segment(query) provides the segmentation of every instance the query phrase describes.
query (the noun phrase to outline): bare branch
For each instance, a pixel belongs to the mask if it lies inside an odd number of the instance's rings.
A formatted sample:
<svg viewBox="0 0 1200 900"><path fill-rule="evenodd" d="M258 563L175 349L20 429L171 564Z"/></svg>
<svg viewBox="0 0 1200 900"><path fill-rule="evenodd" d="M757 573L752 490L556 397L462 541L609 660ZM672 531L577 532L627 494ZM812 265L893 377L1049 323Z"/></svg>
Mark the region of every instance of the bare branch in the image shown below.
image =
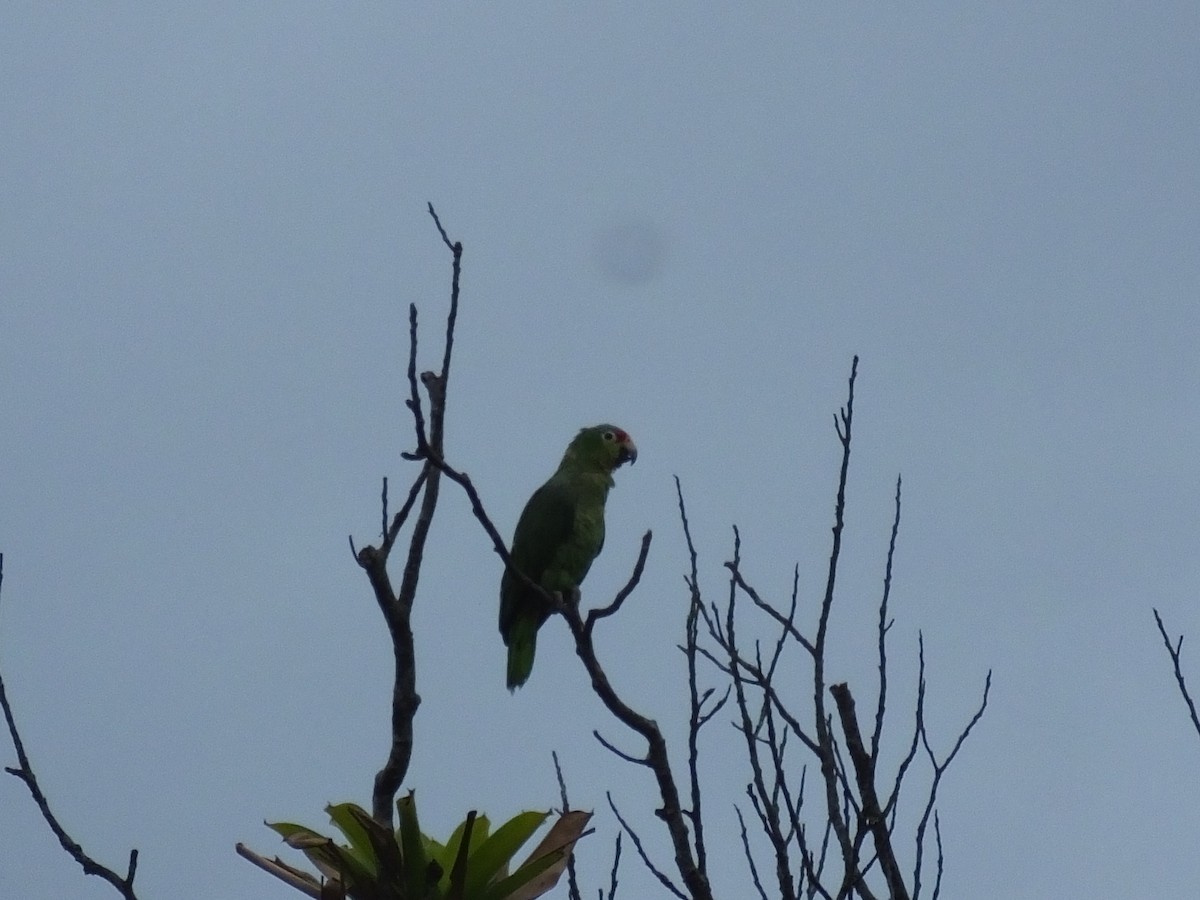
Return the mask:
<svg viewBox="0 0 1200 900"><path fill-rule="evenodd" d="M887 617L896 545L899 528L901 508L901 479L899 475L896 482L895 510L886 561L882 598L880 603L878 627L878 660L879 686L874 728L872 733L870 755L872 760L877 763L884 721L887 693L887 672L886 637L891 625Z"/></svg>
<svg viewBox="0 0 1200 900"><path fill-rule="evenodd" d="M623 751L618 748L602 736L598 730L593 730L593 735L599 743L612 753L622 760L635 765L651 767L651 763L648 757L637 757Z"/></svg>
<svg viewBox="0 0 1200 900"><path fill-rule="evenodd" d="M815 648L812 642L801 634L795 627L790 617L785 617L770 604L763 600L756 590L745 581L738 567L732 562L726 562L725 566L730 569L737 586L750 597L753 602L783 627L785 633L789 635L800 644L811 654L815 654Z"/></svg>
<svg viewBox="0 0 1200 900"><path fill-rule="evenodd" d="M1192 723L1199 736L1200 734L1200 718L1197 713L1197 708L1190 694L1182 671L1181 662L1182 634L1174 644L1169 637L1162 619L1156 607L1153 612L1159 632L1172 662L1173 669L1179 691L1187 706Z"/></svg>
<svg viewBox="0 0 1200 900"><path fill-rule="evenodd" d="M690 900L661 870L656 867L647 854L639 837L629 824L623 817L612 798L611 793L605 793L610 807L622 828L630 837L644 865L659 881L666 889L681 900Z"/></svg>
<svg viewBox="0 0 1200 900"><path fill-rule="evenodd" d="M747 787L747 793L759 817L760 823L774 853L776 878L782 900L794 900L795 892L789 864L788 843L780 821L778 804L767 787L760 755L756 729L751 717L743 673L745 666L739 664L740 658L737 652L736 603L741 548L740 533L735 525L733 559L727 566L731 573L724 630L734 691L734 703L740 717L739 731L743 734L752 775L751 783ZM762 684L770 683L770 678L763 675ZM757 662L754 669L762 672ZM768 700L764 709L771 708Z"/></svg>
<svg viewBox="0 0 1200 900"><path fill-rule="evenodd" d="M862 802L862 815L865 825L873 836L875 847L892 900L908 900L909 895L891 844L891 837L875 789L875 761L864 745L858 724L852 694L845 683L831 685L829 690L835 701L846 740L846 746L855 770L857 785Z"/></svg>
<svg viewBox="0 0 1200 900"><path fill-rule="evenodd" d="M639 553L632 573L625 586L620 590L611 603L604 607L589 611L585 624L586 630L590 633L598 620L612 615L617 612L636 587L643 573L651 542L652 533L648 530L643 536Z"/></svg>
<svg viewBox="0 0 1200 900"><path fill-rule="evenodd" d="M813 696L816 742L820 748L820 767L825 786L826 803L831 825L847 867L846 884L857 882L856 864L848 825L839 810L838 797L838 775L833 750L834 744L825 707L825 650L830 613L832 608L845 514L845 497L851 448L854 390L859 359L854 356L849 381L847 402L840 415L840 424L835 416L835 426L843 448L835 509L835 522L825 591L820 610L817 634L813 651Z"/></svg>
<svg viewBox="0 0 1200 900"><path fill-rule="evenodd" d="M560 796L563 813L567 812L571 809L565 781L559 759L556 751L551 751L557 780L560 791ZM567 855L568 891L569 900L582 900L577 880L574 853Z"/></svg>
<svg viewBox="0 0 1200 900"><path fill-rule="evenodd" d="M711 688L701 695L698 688L697 667L699 620L704 607L699 585L698 556L692 537L679 477L674 476L679 512L689 557L690 571L685 581L689 588L689 603L685 626L685 640L684 651L686 662L689 705L688 751L688 767L690 783L691 807L686 811L692 825L698 867L706 872L707 863L702 810L702 798L698 764L699 757L698 740L700 730L726 702L730 691L706 713L702 706L712 693Z"/></svg>
<svg viewBox="0 0 1200 900"><path fill-rule="evenodd" d="M940 828L940 818L935 810L934 817L934 828L937 853L936 868L936 876L932 896L933 900L938 900L944 872L944 857L942 839Z"/></svg>
<svg viewBox="0 0 1200 900"><path fill-rule="evenodd" d="M655 722L635 711L617 695L596 655L590 626L595 620L590 613L587 625L582 618L577 604L563 604L559 607L575 639L576 651L590 677L593 690L612 714L647 742L646 763L654 773L662 802L658 815L665 822L674 849L676 865L693 900L711 900L711 891L706 873L696 862L678 790L670 764L665 740ZM643 562L650 540L650 532L644 537L639 563Z"/></svg>
<svg viewBox="0 0 1200 900"><path fill-rule="evenodd" d="M5 771L23 782L44 819L64 850L80 865L85 874L96 876L109 883L125 900L137 900L133 885L137 870L138 850L131 849L125 877L120 875L92 858L65 830L50 808L49 803L39 783L23 744L7 694L2 674L0 674L0 703L18 761L17 767L5 767ZM3 582L3 554L0 552L0 588Z"/></svg>
<svg viewBox="0 0 1200 900"><path fill-rule="evenodd" d="M917 827L916 840L916 859L914 865L913 890L913 900L917 900L920 892L925 835L930 817L934 812L938 788L943 775L958 753L976 724L980 721L986 709L990 693L992 674L990 669L986 677L981 703L972 717L954 742L951 750L943 760L939 762L929 743L924 723L923 716L919 716L919 733L933 771L933 776L925 808ZM923 643L921 647L922 671L923 669Z"/></svg>
<svg viewBox="0 0 1200 900"><path fill-rule="evenodd" d="M614 900L616 894L618 883L618 873L621 854L621 834L618 830L615 841L613 860L610 876L610 888L607 896L607 900Z"/></svg>
<svg viewBox="0 0 1200 900"><path fill-rule="evenodd" d="M734 808L738 819L743 850L751 873L752 880L761 900L767 900L767 896L758 873L749 842L748 835L743 816L739 807L735 803Z"/></svg>
<svg viewBox="0 0 1200 900"><path fill-rule="evenodd" d="M384 533L384 542L381 549L385 554L389 553L403 525L411 511L428 477L428 467L423 467L411 486L405 501L401 508L395 515ZM383 518L386 524L387 516L386 493L387 479L385 477L384 484Z"/></svg>
<svg viewBox="0 0 1200 900"><path fill-rule="evenodd" d="M408 408L412 414L419 452L403 455L409 459L424 459L423 467L410 489L406 502L388 527L379 548L366 547L356 555L360 566L365 570L388 628L393 647L395 673L392 702L392 736L388 757L375 778L372 796L372 816L382 823L391 825L393 818L393 800L407 772L413 749L413 720L421 701L416 689L415 654L411 618L425 549L439 495L441 469L430 461L443 455L445 405L460 290L462 243L450 242L431 204L430 213L444 242L452 253L451 295L446 324L441 373L424 372L419 379L430 399L428 429L415 373L418 347L418 317L415 303L409 306ZM398 534L420 495L421 503L413 529L398 592L393 587L387 569L388 558ZM386 522L386 485L382 503Z"/></svg>

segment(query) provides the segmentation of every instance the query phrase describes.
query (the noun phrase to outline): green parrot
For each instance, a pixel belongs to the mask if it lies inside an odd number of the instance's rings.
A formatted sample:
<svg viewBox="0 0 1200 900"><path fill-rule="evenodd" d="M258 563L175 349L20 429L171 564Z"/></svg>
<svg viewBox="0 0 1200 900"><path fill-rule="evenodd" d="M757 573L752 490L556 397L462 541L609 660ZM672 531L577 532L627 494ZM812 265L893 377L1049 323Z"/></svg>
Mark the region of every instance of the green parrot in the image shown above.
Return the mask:
<svg viewBox="0 0 1200 900"><path fill-rule="evenodd" d="M513 564L526 576L549 592L567 592L578 588L602 548L605 534L604 509L609 490L613 487L612 472L625 462L636 462L637 447L625 431L608 423L582 429L569 445L555 473L530 497L517 523L510 551ZM535 655L537 631L554 610L539 595L506 569L501 581L499 627L507 648L507 685L511 692L525 683L531 672Z"/></svg>

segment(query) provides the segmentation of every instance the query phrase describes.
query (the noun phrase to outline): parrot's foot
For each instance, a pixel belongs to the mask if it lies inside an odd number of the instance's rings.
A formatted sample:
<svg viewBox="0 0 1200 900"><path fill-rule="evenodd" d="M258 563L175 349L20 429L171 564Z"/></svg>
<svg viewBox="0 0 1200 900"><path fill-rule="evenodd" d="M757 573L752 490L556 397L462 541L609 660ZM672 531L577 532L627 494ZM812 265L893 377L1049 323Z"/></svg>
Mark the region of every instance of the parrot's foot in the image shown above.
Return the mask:
<svg viewBox="0 0 1200 900"><path fill-rule="evenodd" d="M578 609L581 601L581 593L578 587L574 587L564 591L555 591L553 594L560 608L568 608Z"/></svg>

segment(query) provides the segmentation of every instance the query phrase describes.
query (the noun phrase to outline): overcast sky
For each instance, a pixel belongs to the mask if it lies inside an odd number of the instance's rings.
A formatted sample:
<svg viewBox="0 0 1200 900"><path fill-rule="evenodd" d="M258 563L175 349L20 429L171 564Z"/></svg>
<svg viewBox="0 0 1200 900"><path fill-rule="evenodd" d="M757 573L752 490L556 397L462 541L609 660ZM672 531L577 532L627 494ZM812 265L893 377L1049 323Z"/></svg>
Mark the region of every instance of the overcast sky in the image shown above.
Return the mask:
<svg viewBox="0 0 1200 900"><path fill-rule="evenodd" d="M325 825L325 803L368 796L386 749L392 657L383 622L345 540L376 538L380 477L408 485L412 436L402 403L407 303L418 302L426 326L421 365L435 364L450 261L424 209L430 200L466 251L446 453L472 475L504 533L579 426L613 420L638 441L640 462L617 473L606 548L584 585L584 601L605 602L625 580L645 528L656 534L643 586L599 635L617 689L662 724L680 751L685 556L671 476L684 483L708 596L721 598L733 524L742 528L745 572L765 595L783 601L798 563L804 626L811 629L828 551L839 452L832 424L854 353L861 355L845 555L829 673L870 697L873 627L897 473L906 490L893 597L894 759L905 743L918 629L926 636L932 737L947 749L994 669L992 705L941 786L947 898L1196 897L1200 891L1200 752L1150 614L1161 608L1200 692L1200 302L1200 13L1194 3L945 4L725 4L4 4L0 23L0 664L35 767L62 821L93 855L118 869L136 845L142 897L282 898L295 895L233 854L236 840L275 853L264 819ZM649 778L600 749L590 730L637 749L600 707L558 621L544 628L531 683L510 697L495 616L501 567L458 491L444 488L415 612L421 705L411 773L427 832L444 835L473 807L499 818L558 802L549 752L560 751L576 805L597 808L596 833L579 850L589 894L606 879L615 824L603 797L608 788L668 865ZM0 897L114 897L61 853L17 779L0 780ZM748 896L732 809L747 775L727 720L714 722L705 746L717 891ZM627 853L623 897L654 896L655 886Z"/></svg>

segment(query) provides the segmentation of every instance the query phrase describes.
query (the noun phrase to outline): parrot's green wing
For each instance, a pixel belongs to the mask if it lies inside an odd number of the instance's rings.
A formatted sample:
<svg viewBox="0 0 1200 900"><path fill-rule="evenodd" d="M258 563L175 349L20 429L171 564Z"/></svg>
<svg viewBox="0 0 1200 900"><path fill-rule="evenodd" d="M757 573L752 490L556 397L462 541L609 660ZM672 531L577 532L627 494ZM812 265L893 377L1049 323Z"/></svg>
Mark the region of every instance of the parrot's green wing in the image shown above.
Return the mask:
<svg viewBox="0 0 1200 900"><path fill-rule="evenodd" d="M510 552L513 564L532 581L540 584L547 572L555 563L561 548L570 542L575 520L575 503L572 493L564 486L552 480L537 490L527 503L519 519ZM511 689L524 683L532 668L536 645L536 632L552 610L540 595L523 583L519 577L506 570L502 577L499 627L508 648L508 685Z"/></svg>

